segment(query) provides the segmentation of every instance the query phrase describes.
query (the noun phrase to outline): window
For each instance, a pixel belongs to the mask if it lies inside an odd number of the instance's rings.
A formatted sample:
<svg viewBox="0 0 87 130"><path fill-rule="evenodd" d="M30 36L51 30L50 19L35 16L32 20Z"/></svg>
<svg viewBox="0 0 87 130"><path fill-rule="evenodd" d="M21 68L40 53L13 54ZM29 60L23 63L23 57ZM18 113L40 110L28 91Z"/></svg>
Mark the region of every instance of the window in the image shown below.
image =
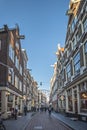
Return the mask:
<svg viewBox="0 0 87 130"><path fill-rule="evenodd" d="M13 69L10 68L8 71L8 82L12 83L14 86L14 73Z"/></svg>
<svg viewBox="0 0 87 130"><path fill-rule="evenodd" d="M12 83L14 86L14 71L12 69Z"/></svg>
<svg viewBox="0 0 87 130"><path fill-rule="evenodd" d="M66 67L67 80L69 80L71 76L71 67L69 63Z"/></svg>
<svg viewBox="0 0 87 130"><path fill-rule="evenodd" d="M77 31L76 36L76 42L80 41L79 40L79 33Z"/></svg>
<svg viewBox="0 0 87 130"><path fill-rule="evenodd" d="M84 44L85 56L85 63L87 67L87 40L85 44Z"/></svg>
<svg viewBox="0 0 87 130"><path fill-rule="evenodd" d="M85 47L85 53L87 53L87 42L86 40Z"/></svg>
<svg viewBox="0 0 87 130"><path fill-rule="evenodd" d="M87 32L87 17L83 22L84 33L85 32Z"/></svg>
<svg viewBox="0 0 87 130"><path fill-rule="evenodd" d="M22 66L20 64L20 73L22 76Z"/></svg>
<svg viewBox="0 0 87 130"><path fill-rule="evenodd" d="M81 23L78 28L78 39L80 39L82 34L82 32Z"/></svg>
<svg viewBox="0 0 87 130"><path fill-rule="evenodd" d="M62 78L63 80L64 78L64 70L63 68L61 72Z"/></svg>
<svg viewBox="0 0 87 130"><path fill-rule="evenodd" d="M81 105L80 106L80 111L83 112L87 112L87 92L84 92L80 93L81 104L80 102Z"/></svg>
<svg viewBox="0 0 87 130"><path fill-rule="evenodd" d="M87 82L84 82L79 85L79 90L80 92L84 92L87 91Z"/></svg>
<svg viewBox="0 0 87 130"><path fill-rule="evenodd" d="M72 22L72 30L74 33L75 26L74 19Z"/></svg>
<svg viewBox="0 0 87 130"><path fill-rule="evenodd" d="M19 51L19 44L20 43L16 42L16 46Z"/></svg>
<svg viewBox="0 0 87 130"><path fill-rule="evenodd" d="M71 89L67 91L68 99L68 111L73 111L73 107L72 96L72 90Z"/></svg>
<svg viewBox="0 0 87 130"><path fill-rule="evenodd" d="M19 69L19 58L18 60L17 56L15 56L15 64L17 69Z"/></svg>
<svg viewBox="0 0 87 130"><path fill-rule="evenodd" d="M23 92L25 95L26 91L26 85L24 83L23 88Z"/></svg>
<svg viewBox="0 0 87 130"><path fill-rule="evenodd" d="M77 20L77 16L75 17L74 18L72 22L71 28L72 32L74 32Z"/></svg>
<svg viewBox="0 0 87 130"><path fill-rule="evenodd" d="M74 59L74 72L76 76L80 71L80 53L77 53L74 57L73 61Z"/></svg>
<svg viewBox="0 0 87 130"><path fill-rule="evenodd" d="M18 88L18 81L19 83L18 78L15 74L15 87Z"/></svg>
<svg viewBox="0 0 87 130"><path fill-rule="evenodd" d="M22 91L22 82L20 80L19 85L19 90Z"/></svg>
<svg viewBox="0 0 87 130"><path fill-rule="evenodd" d="M70 56L71 52L71 44L70 44L67 49L67 56Z"/></svg>
<svg viewBox="0 0 87 130"><path fill-rule="evenodd" d="M76 48L76 42L75 37L72 42L73 42L73 50L77 49Z"/></svg>
<svg viewBox="0 0 87 130"><path fill-rule="evenodd" d="M9 56L14 63L14 51L10 43L9 46Z"/></svg>
<svg viewBox="0 0 87 130"><path fill-rule="evenodd" d="M10 82L11 84L12 80L12 73L9 68L8 73L8 82Z"/></svg>

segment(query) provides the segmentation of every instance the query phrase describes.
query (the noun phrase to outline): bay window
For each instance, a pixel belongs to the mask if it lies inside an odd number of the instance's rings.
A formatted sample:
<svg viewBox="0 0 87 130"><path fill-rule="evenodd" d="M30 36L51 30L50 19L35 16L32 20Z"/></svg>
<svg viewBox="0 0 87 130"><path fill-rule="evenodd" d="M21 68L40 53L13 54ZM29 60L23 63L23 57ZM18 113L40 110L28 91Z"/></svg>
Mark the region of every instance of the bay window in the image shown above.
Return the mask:
<svg viewBox="0 0 87 130"><path fill-rule="evenodd" d="M73 107L72 96L72 89L71 89L67 91L68 99L68 111L73 111Z"/></svg>
<svg viewBox="0 0 87 130"><path fill-rule="evenodd" d="M80 112L87 112L87 81L85 82L83 82L83 83L79 85L80 97Z"/></svg>

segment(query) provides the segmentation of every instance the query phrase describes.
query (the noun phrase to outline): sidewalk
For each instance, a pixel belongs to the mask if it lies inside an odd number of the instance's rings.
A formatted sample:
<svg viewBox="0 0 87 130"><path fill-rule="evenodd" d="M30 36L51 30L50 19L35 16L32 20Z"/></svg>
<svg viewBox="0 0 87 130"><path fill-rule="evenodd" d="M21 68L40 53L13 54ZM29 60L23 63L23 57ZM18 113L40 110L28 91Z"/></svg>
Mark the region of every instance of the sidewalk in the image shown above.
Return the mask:
<svg viewBox="0 0 87 130"><path fill-rule="evenodd" d="M27 113L27 116L23 115L24 116L18 116L18 119L16 120L13 119L5 120L4 123L6 127L6 130L24 130L29 123L30 119L31 121L32 115L35 113L29 112L31 113ZM87 122L79 121L78 120L76 121L71 120L69 117L65 117L65 116L59 113L52 113L53 118L54 117L65 124L66 125L67 125L73 129L76 130L87 130ZM45 115L46 116L43 111L43 117ZM46 121L47 123L47 119L46 117ZM37 118L37 113L36 116ZM42 118L41 120L43 120ZM39 116L38 117L39 119ZM56 120L55 121L56 123ZM43 124L43 121L42 122Z"/></svg>
<svg viewBox="0 0 87 130"><path fill-rule="evenodd" d="M87 130L87 122L79 121L80 120L74 121L69 118L71 117L67 117L59 113L52 113L53 116L61 121L75 130Z"/></svg>
<svg viewBox="0 0 87 130"><path fill-rule="evenodd" d="M26 126L29 122L29 121L32 117L32 112L28 112L30 113L27 113L26 117L25 115L21 116L20 117L19 115L17 120L13 119L11 119L3 121L5 125L6 129L7 130L24 130Z"/></svg>

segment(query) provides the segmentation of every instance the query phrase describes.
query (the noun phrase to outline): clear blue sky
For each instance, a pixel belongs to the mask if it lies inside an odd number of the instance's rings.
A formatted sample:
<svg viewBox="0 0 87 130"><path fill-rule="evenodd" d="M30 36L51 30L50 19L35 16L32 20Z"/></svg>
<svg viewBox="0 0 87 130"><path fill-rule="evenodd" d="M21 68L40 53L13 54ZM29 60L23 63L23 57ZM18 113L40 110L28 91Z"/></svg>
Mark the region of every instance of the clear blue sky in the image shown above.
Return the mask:
<svg viewBox="0 0 87 130"><path fill-rule="evenodd" d="M22 48L26 49L26 50L28 57L28 68L32 69L32 70L31 74L38 83L43 82L41 88L49 89L50 84L50 80L53 74L53 68L49 65L54 64L54 63L56 60L57 59L55 53L57 50L57 45L59 42L62 47L63 47L65 42L66 30L67 28L68 16L65 15L67 8L68 10L69 4L69 0L0 0L0 27L1 27L5 24L7 24L9 28L14 27L15 27L16 22L18 24L20 29L20 33L25 35L25 39L21 41L22 47Z"/></svg>

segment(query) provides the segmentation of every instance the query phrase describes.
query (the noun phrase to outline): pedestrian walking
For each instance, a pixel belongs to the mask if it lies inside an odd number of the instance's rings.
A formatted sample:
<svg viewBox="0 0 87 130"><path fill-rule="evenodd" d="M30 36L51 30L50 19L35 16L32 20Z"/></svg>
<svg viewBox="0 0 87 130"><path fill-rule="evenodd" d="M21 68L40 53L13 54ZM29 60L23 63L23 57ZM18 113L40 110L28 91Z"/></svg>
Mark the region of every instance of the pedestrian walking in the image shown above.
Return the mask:
<svg viewBox="0 0 87 130"><path fill-rule="evenodd" d="M49 113L49 117L51 114L52 109L51 104L48 109Z"/></svg>
<svg viewBox="0 0 87 130"><path fill-rule="evenodd" d="M27 106L25 104L24 109L24 114L27 115Z"/></svg>
<svg viewBox="0 0 87 130"><path fill-rule="evenodd" d="M15 120L17 120L18 109L18 105L16 103L15 108Z"/></svg>

